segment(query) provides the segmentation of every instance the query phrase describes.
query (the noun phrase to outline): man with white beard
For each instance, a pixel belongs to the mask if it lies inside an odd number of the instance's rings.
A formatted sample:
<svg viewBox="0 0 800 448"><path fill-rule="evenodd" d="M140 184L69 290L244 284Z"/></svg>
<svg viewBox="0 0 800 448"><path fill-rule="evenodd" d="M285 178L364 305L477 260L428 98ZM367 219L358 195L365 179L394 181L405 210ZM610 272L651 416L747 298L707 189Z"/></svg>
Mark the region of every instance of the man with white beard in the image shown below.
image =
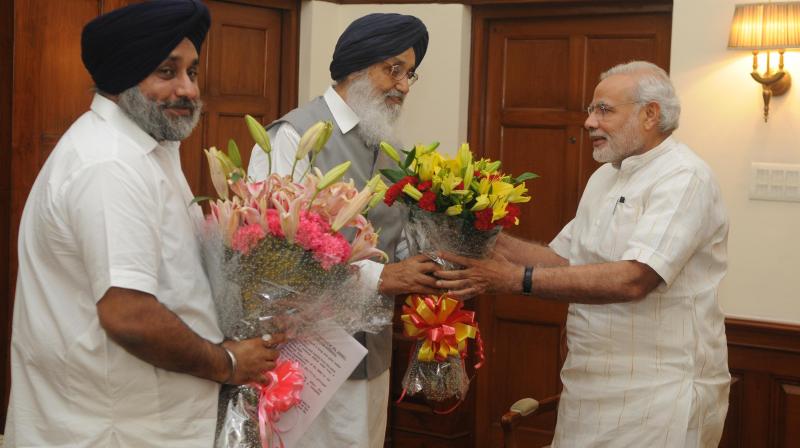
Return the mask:
<svg viewBox="0 0 800 448"><path fill-rule="evenodd" d="M728 371L724 316L717 300L719 285L726 272L728 221L717 182L708 166L687 146L670 135L677 128L681 105L665 71L648 62L636 61L614 67L602 75L584 121L592 142L594 159L604 164L589 179L575 217L547 247L503 235L498 239L497 256L489 260L473 260L446 254L442 256L467 267L462 271L441 271L439 286L464 296L486 292L528 294L570 305L566 324L568 355L561 372L563 386L552 447L717 447L727 413L730 376Z"/></svg>
<svg viewBox="0 0 800 448"><path fill-rule="evenodd" d="M84 27L81 43L82 58L97 87L90 109L73 123L52 151L37 178L24 208L19 235L19 268L14 307L11 352L11 391L5 431L5 447L211 447L214 441L219 384L267 383L263 371L273 368L279 352L270 346L282 340L277 334L271 342L259 338L223 344L194 228L203 218L180 168L179 145L195 128L202 108L197 80L200 48L210 25L209 9L199 0L164 0L134 4L97 17Z"/></svg>
<svg viewBox="0 0 800 448"><path fill-rule="evenodd" d="M318 121L332 121L333 133L324 150L315 158L315 166L325 171L347 160L353 163L345 177L351 177L359 189L382 168L388 168L395 164L377 148L382 140L400 146L395 131L395 125L410 86L419 78L416 72L427 50L428 33L424 24L416 17L397 14L370 14L352 22L338 39L330 66L331 78L336 82L324 94L267 126L272 143L272 171L287 175L291 173L301 134ZM368 354L315 420L310 431L299 442L302 447L356 447L375 448L383 446L389 390L389 368L391 353L391 328L376 335L360 333L354 336L368 349ZM388 254L391 262L385 265L373 262L361 263L362 277L384 295L391 296L406 293L432 293L436 291L434 278L429 275L438 267L425 256L415 256L396 263L395 255L404 219L401 211L381 203L367 215L375 227L380 230L379 248ZM252 153L248 174L262 180L268 171L266 155L256 145ZM297 179L309 165L309 159L301 159L294 170Z"/></svg>

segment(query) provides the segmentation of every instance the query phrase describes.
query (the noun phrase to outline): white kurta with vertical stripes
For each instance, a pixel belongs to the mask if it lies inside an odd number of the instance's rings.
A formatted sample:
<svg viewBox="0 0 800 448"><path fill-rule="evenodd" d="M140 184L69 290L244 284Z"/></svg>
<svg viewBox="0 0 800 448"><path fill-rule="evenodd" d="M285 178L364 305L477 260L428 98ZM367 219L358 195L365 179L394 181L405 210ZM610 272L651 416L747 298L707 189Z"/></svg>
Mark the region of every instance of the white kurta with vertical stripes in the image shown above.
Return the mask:
<svg viewBox="0 0 800 448"><path fill-rule="evenodd" d="M718 286L726 271L728 221L718 186L708 166L686 146L670 137L645 154L626 158L618 169L607 163L596 171L588 182L575 217L552 242L550 246L573 266L633 259L652 267L665 281L640 302L605 305L570 304L567 321L568 355L560 376L564 384L553 447L717 447L728 407L729 376L723 314L717 300Z"/></svg>

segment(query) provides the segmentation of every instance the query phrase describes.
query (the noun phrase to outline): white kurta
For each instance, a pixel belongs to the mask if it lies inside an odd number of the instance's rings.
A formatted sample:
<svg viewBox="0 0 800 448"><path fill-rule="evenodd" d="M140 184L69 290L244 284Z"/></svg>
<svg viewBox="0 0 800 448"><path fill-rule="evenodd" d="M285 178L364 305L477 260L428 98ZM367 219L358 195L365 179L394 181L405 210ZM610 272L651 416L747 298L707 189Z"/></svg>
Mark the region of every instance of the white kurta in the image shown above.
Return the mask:
<svg viewBox="0 0 800 448"><path fill-rule="evenodd" d="M589 180L575 217L552 242L550 246L573 266L633 259L648 265L665 281L640 302L605 305L570 304L567 322L568 356L561 373L563 388L553 447L717 447L727 411L730 376L728 372L724 317L717 300L718 286L726 271L728 221L717 184L708 166L687 147L671 137L645 154L624 159L619 170L608 163L597 170Z"/></svg>
<svg viewBox="0 0 800 448"><path fill-rule="evenodd" d="M211 447L213 442L218 396L217 383L160 369L135 357L113 342L99 325L96 304L110 287L130 288L152 294L199 335L214 342L221 341L208 282L204 272L194 228L203 215L196 205L189 207L192 195L181 170L177 143L158 144L130 120L114 102L97 95L88 111L65 133L43 167L28 198L20 226L19 267L13 321L11 356L12 382L5 443L11 447Z"/></svg>
<svg viewBox="0 0 800 448"><path fill-rule="evenodd" d="M389 370L372 379L347 380L335 393L298 443L298 448L344 447L353 448L383 448L388 408L389 384ZM272 141L272 172L287 175L291 173L300 139L298 131L289 123L282 123L278 128ZM349 132L359 123L359 118L332 87L328 87L323 97L331 111L337 126L343 133ZM377 290L378 284L384 265L370 260L355 263L361 268L362 281ZM263 179L268 169L267 157L259 147L254 146L248 168L248 174L255 179ZM298 161L295 170L295 180L299 179L309 166L309 160L304 158Z"/></svg>

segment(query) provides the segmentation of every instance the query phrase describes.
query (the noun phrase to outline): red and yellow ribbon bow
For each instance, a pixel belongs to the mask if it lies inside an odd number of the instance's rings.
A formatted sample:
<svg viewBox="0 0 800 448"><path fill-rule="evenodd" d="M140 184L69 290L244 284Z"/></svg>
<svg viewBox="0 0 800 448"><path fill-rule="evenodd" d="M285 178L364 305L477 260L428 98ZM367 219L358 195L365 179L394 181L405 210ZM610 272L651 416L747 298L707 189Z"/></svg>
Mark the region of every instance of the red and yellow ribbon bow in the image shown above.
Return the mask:
<svg viewBox="0 0 800 448"><path fill-rule="evenodd" d="M401 318L404 326L404 334L424 341L417 355L419 360L425 362L435 361L442 362L449 356L466 356L467 340L474 339L478 344L478 355L481 361L474 367L478 368L484 363L483 344L475 317L474 312L462 310L463 303L446 295L440 296L410 296L406 299Z"/></svg>

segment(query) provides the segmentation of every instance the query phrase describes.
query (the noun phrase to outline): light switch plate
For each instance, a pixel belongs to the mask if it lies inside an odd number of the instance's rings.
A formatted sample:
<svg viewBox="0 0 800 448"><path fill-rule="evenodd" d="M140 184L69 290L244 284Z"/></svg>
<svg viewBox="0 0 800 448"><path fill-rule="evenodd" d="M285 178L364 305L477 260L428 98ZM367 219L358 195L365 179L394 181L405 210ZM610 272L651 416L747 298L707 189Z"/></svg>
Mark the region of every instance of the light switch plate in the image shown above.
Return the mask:
<svg viewBox="0 0 800 448"><path fill-rule="evenodd" d="M751 163L750 199L760 200L800 202L800 164L758 163Z"/></svg>

